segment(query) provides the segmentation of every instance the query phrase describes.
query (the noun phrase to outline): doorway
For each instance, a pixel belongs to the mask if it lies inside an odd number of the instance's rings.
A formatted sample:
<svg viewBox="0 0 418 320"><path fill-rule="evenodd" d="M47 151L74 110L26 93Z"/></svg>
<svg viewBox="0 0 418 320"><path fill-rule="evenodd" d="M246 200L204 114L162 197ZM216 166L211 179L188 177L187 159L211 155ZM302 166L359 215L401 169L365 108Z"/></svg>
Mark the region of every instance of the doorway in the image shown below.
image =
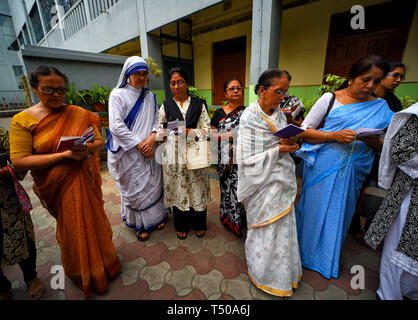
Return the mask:
<svg viewBox="0 0 418 320"><path fill-rule="evenodd" d="M225 99L223 86L226 81L232 77L240 79L245 88L246 49L246 36L236 38L214 43L213 46L213 81L212 85L213 91L213 105L222 105ZM242 106L244 103L244 98L241 104Z"/></svg>

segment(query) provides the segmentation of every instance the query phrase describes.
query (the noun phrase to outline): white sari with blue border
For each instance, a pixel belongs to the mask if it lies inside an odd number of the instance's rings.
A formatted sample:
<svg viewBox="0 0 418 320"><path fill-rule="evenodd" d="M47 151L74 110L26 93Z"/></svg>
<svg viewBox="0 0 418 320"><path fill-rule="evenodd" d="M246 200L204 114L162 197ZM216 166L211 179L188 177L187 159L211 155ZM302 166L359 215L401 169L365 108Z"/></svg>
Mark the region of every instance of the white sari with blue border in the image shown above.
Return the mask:
<svg viewBox="0 0 418 320"><path fill-rule="evenodd" d="M134 228L138 231L150 231L166 219L168 211L164 206L163 198L162 174L161 165L156 162L155 157L146 158L136 146L149 137L151 133L158 131L158 116L159 112L155 96L150 90L144 87L137 89L129 85L127 80L130 73L146 68L145 60L138 57L130 57L126 62L117 86L111 93L109 101L109 138L107 142L108 154L108 165L109 171L115 182L121 195L121 217L128 227Z"/></svg>

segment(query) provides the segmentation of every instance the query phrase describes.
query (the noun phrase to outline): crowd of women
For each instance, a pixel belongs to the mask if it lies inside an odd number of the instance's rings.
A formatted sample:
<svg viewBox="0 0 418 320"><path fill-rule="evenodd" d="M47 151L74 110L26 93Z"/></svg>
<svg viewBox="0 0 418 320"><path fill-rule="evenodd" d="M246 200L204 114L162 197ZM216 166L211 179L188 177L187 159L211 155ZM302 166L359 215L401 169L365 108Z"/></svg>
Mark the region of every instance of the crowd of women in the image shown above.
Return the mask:
<svg viewBox="0 0 418 320"><path fill-rule="evenodd" d="M226 103L209 118L206 101L188 94L189 76L182 68L174 68L168 73L169 86L174 96L158 107L155 95L147 88L148 66L144 59L135 56L127 59L109 101L108 169L121 195L121 217L128 227L135 229L138 240L147 241L153 231L164 228L168 214L172 214L177 237L185 240L191 227L200 239L206 234L207 207L210 201L208 166L190 167L187 150L212 137L218 142L218 172L221 192L219 212L221 223L238 237L246 234L245 249L250 280L260 289L276 296L291 296L302 276L302 267L317 271L326 278L338 278L341 252L366 176L370 173L375 155L380 153L379 181L382 187L390 190L365 235L365 241L374 249L384 240L378 295L380 299L418 299L417 154L418 104L400 112L393 90L405 76L405 67L401 64L388 65L381 56L368 55L357 61L352 67L347 81L334 92L326 93L316 102L304 120L304 107L299 98L287 95L291 78L288 71L272 69L262 73L255 88L258 99L247 107L243 107L243 85L240 79L230 78L224 85ZM19 264L23 272L30 299L40 299L45 288L36 275L36 252L33 227L23 193L15 191L29 169L34 181L33 189L43 205L57 221L56 237L62 252L62 262L66 275L84 291L85 299L91 291L104 292L110 280L122 270L112 240L112 232L103 207L98 151L105 145L97 128L98 118L91 112L64 102L68 79L57 68L40 66L30 74L30 85L41 102L13 117L9 137L6 131L0 131L0 152L8 154L8 166L0 169L1 201L0 237L1 263ZM79 136L91 126L96 134L93 141L57 153L58 144L62 136ZM295 171L295 159L303 159L303 182L300 199L295 207L297 185ZM305 132L286 138L279 138L274 134L289 123L300 126ZM358 137L356 130L361 128L378 129L387 128L387 136ZM9 298L11 285L0 270L0 297ZM158 161L159 148L161 158L175 161Z"/></svg>

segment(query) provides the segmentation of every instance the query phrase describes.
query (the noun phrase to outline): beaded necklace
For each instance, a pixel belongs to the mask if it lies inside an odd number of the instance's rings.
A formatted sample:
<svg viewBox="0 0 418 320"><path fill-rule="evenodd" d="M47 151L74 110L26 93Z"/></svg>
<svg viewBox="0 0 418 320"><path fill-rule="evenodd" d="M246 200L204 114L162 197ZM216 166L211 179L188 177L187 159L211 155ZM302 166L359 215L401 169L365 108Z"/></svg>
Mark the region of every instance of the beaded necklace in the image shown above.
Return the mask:
<svg viewBox="0 0 418 320"><path fill-rule="evenodd" d="M344 150L343 153L342 159L340 167L338 174L339 177L342 178L346 175L348 168L348 166L351 160L355 145L357 140L356 141L356 137L355 136L354 140L349 157L347 165L343 174L344 175L341 175L341 171L343 167L345 158L347 157L347 151Z"/></svg>

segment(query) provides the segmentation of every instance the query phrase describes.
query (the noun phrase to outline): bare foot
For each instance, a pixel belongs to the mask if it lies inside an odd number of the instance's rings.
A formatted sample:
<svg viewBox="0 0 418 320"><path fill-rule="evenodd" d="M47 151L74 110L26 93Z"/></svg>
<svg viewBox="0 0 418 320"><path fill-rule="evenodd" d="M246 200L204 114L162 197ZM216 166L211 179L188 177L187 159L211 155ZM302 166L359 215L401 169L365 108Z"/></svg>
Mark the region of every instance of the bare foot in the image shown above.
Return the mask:
<svg viewBox="0 0 418 320"><path fill-rule="evenodd" d="M43 294L45 290L45 288L41 281L40 282L39 278L35 278L35 279L30 281L27 283L28 293L28 298L31 300L36 300L40 299Z"/></svg>

